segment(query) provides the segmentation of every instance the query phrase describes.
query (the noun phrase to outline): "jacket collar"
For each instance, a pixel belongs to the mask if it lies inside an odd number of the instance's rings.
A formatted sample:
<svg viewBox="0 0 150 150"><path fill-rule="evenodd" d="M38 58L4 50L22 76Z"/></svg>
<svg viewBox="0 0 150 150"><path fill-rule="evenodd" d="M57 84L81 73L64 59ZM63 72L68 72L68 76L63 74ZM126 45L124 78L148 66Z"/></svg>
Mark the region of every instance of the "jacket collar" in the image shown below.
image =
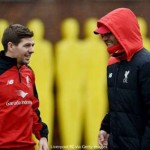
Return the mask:
<svg viewBox="0 0 150 150"><path fill-rule="evenodd" d="M11 63L12 66L17 65L17 59L16 58L12 58L5 55L5 51L4 50L0 51L0 58L6 61L4 62L10 65Z"/></svg>

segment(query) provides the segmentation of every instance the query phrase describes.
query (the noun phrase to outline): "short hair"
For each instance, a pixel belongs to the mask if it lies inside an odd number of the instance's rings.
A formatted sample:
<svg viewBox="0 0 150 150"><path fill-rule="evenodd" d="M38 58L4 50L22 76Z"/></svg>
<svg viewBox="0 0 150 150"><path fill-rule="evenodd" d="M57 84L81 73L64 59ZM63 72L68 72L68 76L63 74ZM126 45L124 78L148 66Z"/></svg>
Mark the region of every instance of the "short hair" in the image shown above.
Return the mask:
<svg viewBox="0 0 150 150"><path fill-rule="evenodd" d="M13 25L9 25L5 30L2 37L2 42L4 50L5 51L7 51L8 46L8 42L12 42L13 44L18 45L20 42L22 38L29 38L34 36L34 33L31 31L26 27L20 24L11 24Z"/></svg>

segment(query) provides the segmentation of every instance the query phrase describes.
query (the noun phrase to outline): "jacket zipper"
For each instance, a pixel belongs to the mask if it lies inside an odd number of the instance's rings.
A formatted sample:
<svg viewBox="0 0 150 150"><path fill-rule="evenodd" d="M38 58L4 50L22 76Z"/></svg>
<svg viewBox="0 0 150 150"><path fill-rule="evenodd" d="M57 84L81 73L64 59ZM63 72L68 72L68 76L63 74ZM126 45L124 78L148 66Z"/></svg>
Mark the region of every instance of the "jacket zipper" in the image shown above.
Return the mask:
<svg viewBox="0 0 150 150"><path fill-rule="evenodd" d="M18 73L20 84L21 82L21 77L20 68L17 67L18 71Z"/></svg>
<svg viewBox="0 0 150 150"><path fill-rule="evenodd" d="M115 96L117 96L117 92L118 88L117 90L118 86L117 85L119 77L120 68L122 65L121 61L117 66L116 71L115 85ZM115 131L117 135L118 133L118 128L115 128ZM117 116L117 111L115 111L116 116ZM118 120L116 118L114 119ZM118 124L117 120L116 122ZM116 102L115 101L115 103L116 103ZM118 126L118 125L117 124L117 126Z"/></svg>
<svg viewBox="0 0 150 150"><path fill-rule="evenodd" d="M115 86L115 92L117 89L117 85L119 73L120 68L120 64L118 64L116 71Z"/></svg>
<svg viewBox="0 0 150 150"><path fill-rule="evenodd" d="M123 64L125 62L121 61L120 62L117 66L116 73L115 84L115 88L117 91L117 84L119 76L120 68Z"/></svg>

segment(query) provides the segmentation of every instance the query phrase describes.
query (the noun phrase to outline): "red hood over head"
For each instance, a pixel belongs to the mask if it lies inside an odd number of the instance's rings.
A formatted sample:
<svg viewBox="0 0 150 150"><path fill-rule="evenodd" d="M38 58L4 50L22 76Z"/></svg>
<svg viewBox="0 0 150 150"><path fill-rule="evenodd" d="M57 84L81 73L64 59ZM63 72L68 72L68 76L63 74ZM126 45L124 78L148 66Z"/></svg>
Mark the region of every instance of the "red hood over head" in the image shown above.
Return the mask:
<svg viewBox="0 0 150 150"><path fill-rule="evenodd" d="M100 19L99 19L97 23L98 25L101 24L105 25L113 34L117 39L124 49L126 53L127 57L127 60L130 61L132 57L135 53L143 48L142 36L141 35L139 25L136 17L132 11L130 9L126 8L119 8L112 11Z"/></svg>

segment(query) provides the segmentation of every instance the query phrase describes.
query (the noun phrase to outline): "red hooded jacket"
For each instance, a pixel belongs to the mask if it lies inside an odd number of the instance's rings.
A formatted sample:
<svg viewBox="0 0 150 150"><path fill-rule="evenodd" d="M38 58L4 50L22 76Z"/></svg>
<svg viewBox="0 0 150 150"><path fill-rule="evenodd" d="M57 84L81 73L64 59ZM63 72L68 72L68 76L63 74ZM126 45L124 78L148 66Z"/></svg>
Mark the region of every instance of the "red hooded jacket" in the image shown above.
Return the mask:
<svg viewBox="0 0 150 150"><path fill-rule="evenodd" d="M40 117L40 113L38 109L39 105L39 102L35 85L34 73L33 72L28 66L24 65L23 65L19 68L17 67L17 63L16 59L5 56L4 51L0 52L0 150L3 149L3 150L7 149L12 150L33 150L34 148L35 143L32 139L32 133L39 139L42 137L47 137L48 133L47 125L42 122Z"/></svg>

